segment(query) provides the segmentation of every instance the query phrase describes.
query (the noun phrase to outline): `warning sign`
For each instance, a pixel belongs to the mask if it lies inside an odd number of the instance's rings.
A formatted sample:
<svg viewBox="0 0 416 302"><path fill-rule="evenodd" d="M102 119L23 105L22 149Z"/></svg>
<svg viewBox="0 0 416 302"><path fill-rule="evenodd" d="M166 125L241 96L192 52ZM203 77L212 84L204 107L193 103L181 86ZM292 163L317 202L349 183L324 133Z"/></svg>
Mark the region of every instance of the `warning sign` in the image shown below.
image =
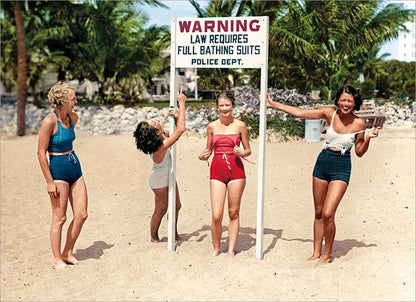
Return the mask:
<svg viewBox="0 0 416 302"><path fill-rule="evenodd" d="M170 54L175 56L175 64L177 68L262 68L267 61L268 27L268 17L227 17L225 18L176 18L172 19L172 38L174 49Z"/></svg>

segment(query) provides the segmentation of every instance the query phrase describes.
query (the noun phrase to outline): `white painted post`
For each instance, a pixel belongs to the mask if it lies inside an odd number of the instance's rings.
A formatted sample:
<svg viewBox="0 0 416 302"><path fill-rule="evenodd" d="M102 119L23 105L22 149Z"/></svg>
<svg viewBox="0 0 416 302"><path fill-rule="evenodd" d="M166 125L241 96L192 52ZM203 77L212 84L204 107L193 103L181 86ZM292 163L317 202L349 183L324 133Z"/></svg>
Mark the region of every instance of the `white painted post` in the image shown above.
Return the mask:
<svg viewBox="0 0 416 302"><path fill-rule="evenodd" d="M196 67L195 70L195 100L198 100L198 81L197 76L198 72L197 74L198 69Z"/></svg>
<svg viewBox="0 0 416 302"><path fill-rule="evenodd" d="M266 109L267 77L267 66L261 69L261 78L260 101L260 114L259 131L259 135L258 176L257 201L257 218L256 241L256 257L263 260L263 248L264 210L264 194L265 162L266 133L267 122Z"/></svg>
<svg viewBox="0 0 416 302"><path fill-rule="evenodd" d="M175 251L176 247L175 229L176 213L176 143L170 147L171 159L171 163L169 169L169 191L168 195L169 199L168 210L168 250ZM170 106L176 108L177 104L176 94L177 90L177 83L176 56L172 54L171 58L170 75ZM171 45L172 49L175 49L176 37L175 38L176 28L176 18L173 18L171 25ZM170 115L170 133L174 133L176 126L174 117Z"/></svg>
<svg viewBox="0 0 416 302"><path fill-rule="evenodd" d="M268 63L268 33L267 38L263 43L266 43L265 48L265 57L263 65L261 68L260 100L260 110L259 133L259 150L258 161L259 161L258 172L257 205L257 217L256 240L256 257L259 259L263 259L263 252L264 208L264 193L265 165L266 153L265 155L266 141L267 113L266 99L267 95ZM268 24L269 26L267 17L266 28L267 26L266 32L269 33Z"/></svg>

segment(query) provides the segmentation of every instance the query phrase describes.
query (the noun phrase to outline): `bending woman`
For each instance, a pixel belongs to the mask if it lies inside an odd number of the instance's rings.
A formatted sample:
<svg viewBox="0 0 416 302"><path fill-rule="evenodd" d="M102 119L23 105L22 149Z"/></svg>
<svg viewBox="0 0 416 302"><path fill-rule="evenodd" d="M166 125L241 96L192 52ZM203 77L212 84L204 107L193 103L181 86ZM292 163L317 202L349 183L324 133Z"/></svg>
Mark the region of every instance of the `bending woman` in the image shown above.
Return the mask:
<svg viewBox="0 0 416 302"><path fill-rule="evenodd" d="M220 254L220 243L222 232L222 222L225 200L228 191L229 238L228 255L234 255L240 224L239 216L241 200L246 182L246 177L243 164L240 157L245 157L250 155L251 153L246 126L244 122L237 119L232 116L232 110L234 102L234 95L229 91L222 91L217 98L217 104L221 117L207 125L207 142L206 149L197 157L201 160L208 160L214 148L214 155L211 166L210 175L210 190L212 214L212 221L211 228L213 248L212 256L214 257ZM242 141L243 147L239 146Z"/></svg>
<svg viewBox="0 0 416 302"><path fill-rule="evenodd" d="M42 122L39 134L38 149L37 153L41 169L47 184L47 190L51 201L52 211L52 223L50 231L50 236L52 251L54 259L53 268L63 268L68 264L78 264L78 260L73 256L73 249L82 227L87 217L87 191L79 160L73 149L73 142L75 138L74 128L78 120L78 115L73 110L77 102L75 96L75 90L67 83L63 82L59 82L50 89L48 97L51 106L55 110L46 116ZM68 199L71 205L73 213L73 219L68 228L66 242L63 250L61 253L61 243L62 229L66 219L66 214ZM46 153L48 152L49 156L49 165Z"/></svg>
<svg viewBox="0 0 416 302"><path fill-rule="evenodd" d="M135 138L137 148L143 152L150 155L153 161L153 165L149 180L149 184L155 195L155 207L150 224L150 233L152 242L160 242L158 231L161 221L168 209L169 168L171 161L171 157L169 149L180 137L185 132L185 107L186 97L182 92L182 87L181 91L177 93L177 100L179 104L179 111L176 109L169 109L169 113L176 118L177 122L175 131L170 136L168 131L163 130L163 126L160 121L156 119L148 120L139 123L133 135ZM178 187L176 184L176 232L175 236L176 240L182 240L177 231L177 226L178 216L181 205Z"/></svg>
<svg viewBox="0 0 416 302"><path fill-rule="evenodd" d="M355 152L358 157L362 157L369 148L370 139L378 136L378 129L371 129L365 137L365 121L353 114L353 110L359 110L362 103L361 95L351 85L345 85L336 93L335 104L338 108L326 107L310 110L302 109L273 101L268 94L267 99L267 105L278 109L298 118L307 119L325 119L328 125L324 147L317 159L313 172L313 194L315 211L314 228L314 247L313 254L308 260L320 259L317 264L332 262L332 252L336 229L335 224L335 212L346 191L350 179L351 167L351 149L355 144ZM321 257L322 242L325 237L325 254Z"/></svg>

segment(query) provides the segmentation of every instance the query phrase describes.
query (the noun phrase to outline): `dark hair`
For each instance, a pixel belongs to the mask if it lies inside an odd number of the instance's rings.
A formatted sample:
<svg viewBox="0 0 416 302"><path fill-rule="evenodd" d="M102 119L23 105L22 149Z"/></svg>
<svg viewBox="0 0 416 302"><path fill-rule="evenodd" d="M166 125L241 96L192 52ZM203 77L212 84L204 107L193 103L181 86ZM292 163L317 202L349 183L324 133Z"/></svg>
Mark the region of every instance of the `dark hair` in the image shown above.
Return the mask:
<svg viewBox="0 0 416 302"><path fill-rule="evenodd" d="M146 154L152 153L158 150L159 147L163 144L163 140L157 133L158 129L154 127L149 125L147 121L143 121L138 124L136 129L133 134L135 138L137 148Z"/></svg>
<svg viewBox="0 0 416 302"><path fill-rule="evenodd" d="M353 96L355 104L353 110L360 110L360 106L362 105L362 98L358 90L357 90L353 87L351 85L345 84L337 93L335 99L335 105L338 106L338 101L340 97L344 92L348 94Z"/></svg>
<svg viewBox="0 0 416 302"><path fill-rule="evenodd" d="M217 106L218 104L219 99L229 99L232 103L233 107L234 106L235 98L233 94L230 90L223 90L217 95L216 100Z"/></svg>

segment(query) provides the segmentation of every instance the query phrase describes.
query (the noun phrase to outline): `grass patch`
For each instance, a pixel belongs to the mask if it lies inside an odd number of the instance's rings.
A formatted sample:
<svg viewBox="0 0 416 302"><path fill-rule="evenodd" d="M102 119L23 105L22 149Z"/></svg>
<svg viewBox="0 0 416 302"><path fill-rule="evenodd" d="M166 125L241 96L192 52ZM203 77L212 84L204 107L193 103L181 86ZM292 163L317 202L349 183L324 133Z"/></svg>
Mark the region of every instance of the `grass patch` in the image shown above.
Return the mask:
<svg viewBox="0 0 416 302"><path fill-rule="evenodd" d="M290 117L285 120L278 117L267 117L267 129L272 129L276 132L280 132L286 140L291 136L295 136L304 137L304 131L305 129L304 120L300 120L292 117ZM250 138L257 138L259 135L259 124L260 118L254 118L245 116L240 119L246 123L247 127L248 134Z"/></svg>

